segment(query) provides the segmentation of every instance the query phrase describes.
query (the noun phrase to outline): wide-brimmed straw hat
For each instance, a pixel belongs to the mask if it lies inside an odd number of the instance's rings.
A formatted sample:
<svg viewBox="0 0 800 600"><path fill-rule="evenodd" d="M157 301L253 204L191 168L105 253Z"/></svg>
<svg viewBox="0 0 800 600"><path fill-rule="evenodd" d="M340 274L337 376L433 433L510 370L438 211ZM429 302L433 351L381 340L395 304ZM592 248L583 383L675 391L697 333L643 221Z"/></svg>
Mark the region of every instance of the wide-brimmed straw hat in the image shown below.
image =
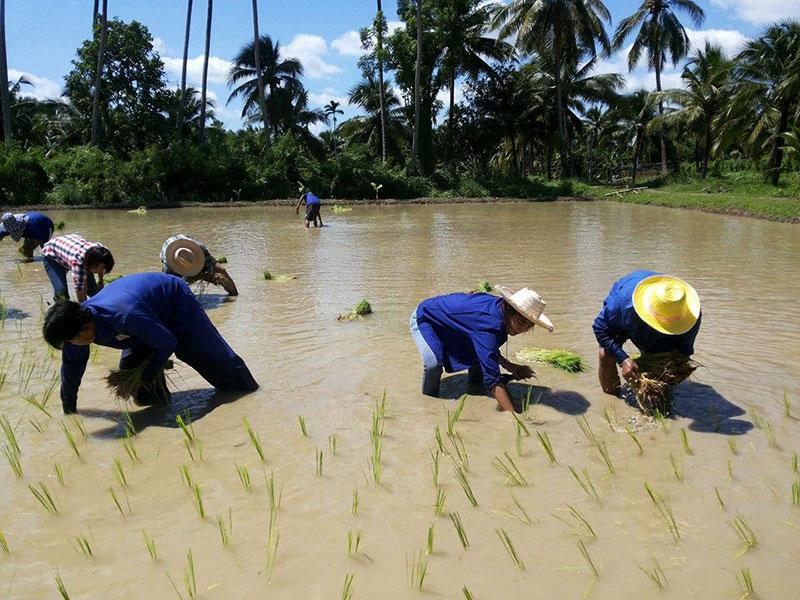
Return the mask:
<svg viewBox="0 0 800 600"><path fill-rule="evenodd" d="M177 274L183 277L192 277L199 274L203 270L205 263L205 256L200 244L191 239L185 238L176 238L170 242L164 250L165 261L168 267Z"/></svg>
<svg viewBox="0 0 800 600"><path fill-rule="evenodd" d="M632 299L634 308L638 316L648 325L657 331L670 335L678 335L688 332L696 323L699 318L701 309L699 297L695 289L683 280L675 277L664 275L654 275L641 280L634 290Z"/></svg>
<svg viewBox="0 0 800 600"><path fill-rule="evenodd" d="M523 288L515 292L504 286L498 285L494 288L502 297L522 315L531 322L545 328L550 332L554 331L554 326L548 317L544 314L545 302L536 292L527 288Z"/></svg>
<svg viewBox="0 0 800 600"><path fill-rule="evenodd" d="M6 212L0 218L0 222L10 237L17 242L23 237L25 225L21 220L17 219L15 215L9 212Z"/></svg>

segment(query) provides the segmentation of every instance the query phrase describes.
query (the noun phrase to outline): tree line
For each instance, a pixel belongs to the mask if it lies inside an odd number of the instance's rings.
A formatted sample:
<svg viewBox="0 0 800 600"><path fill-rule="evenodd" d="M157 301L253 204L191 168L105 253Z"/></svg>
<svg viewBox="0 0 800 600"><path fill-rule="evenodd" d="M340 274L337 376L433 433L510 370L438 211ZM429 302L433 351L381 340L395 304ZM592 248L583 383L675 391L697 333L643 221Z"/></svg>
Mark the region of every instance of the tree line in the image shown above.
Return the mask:
<svg viewBox="0 0 800 600"><path fill-rule="evenodd" d="M187 66L194 1L187 0L180 87L171 89L146 25L108 18L108 0L93 0L90 36L78 48L60 98L38 101L26 95L27 79L9 82L5 42L5 1L0 0L0 99L5 150L0 154L0 188L3 204L54 203L108 205L174 202L180 200L244 200L291 196L306 186L333 197L369 197L378 184L386 196L463 195L552 195L574 192L579 183L637 182L642 164L656 165L661 179L675 172L705 178L712 169L758 169L776 186L787 169L797 170L800 147L800 21L772 23L731 56L712 42L692 49L684 22L700 28L706 15L693 0L646 0L612 29L612 16L601 0L514 0L492 4L476 0L399 0L397 15L403 25L390 32L381 1L377 0L374 20L360 32L364 52L358 63L362 78L347 94L360 115L343 121L339 101L315 108L303 83L303 64L283 53L280 43L259 31L258 1L252 0L252 36L233 59L228 79L229 101L241 101L243 128L228 132L218 120L207 86L213 31L214 2L205 2L203 72L199 91L187 85ZM601 60L626 47L629 71L644 63L653 74L653 89L626 92L623 73L597 73ZM662 79L665 68L682 64L681 87L665 90Z"/></svg>

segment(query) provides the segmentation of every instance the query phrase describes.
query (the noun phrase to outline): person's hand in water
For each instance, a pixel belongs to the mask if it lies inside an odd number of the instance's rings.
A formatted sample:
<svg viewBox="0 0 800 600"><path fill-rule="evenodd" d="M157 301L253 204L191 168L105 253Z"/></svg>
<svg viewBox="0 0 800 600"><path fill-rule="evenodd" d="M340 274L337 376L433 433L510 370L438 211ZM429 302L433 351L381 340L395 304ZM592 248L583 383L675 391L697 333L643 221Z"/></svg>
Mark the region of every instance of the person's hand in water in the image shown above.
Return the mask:
<svg viewBox="0 0 800 600"><path fill-rule="evenodd" d="M515 380L523 380L535 377L535 373L533 369L529 366L525 365L521 365L510 363L508 367L509 372L512 374Z"/></svg>
<svg viewBox="0 0 800 600"><path fill-rule="evenodd" d="M627 358L621 365L623 377L630 383L640 380L641 374L638 366L631 358Z"/></svg>

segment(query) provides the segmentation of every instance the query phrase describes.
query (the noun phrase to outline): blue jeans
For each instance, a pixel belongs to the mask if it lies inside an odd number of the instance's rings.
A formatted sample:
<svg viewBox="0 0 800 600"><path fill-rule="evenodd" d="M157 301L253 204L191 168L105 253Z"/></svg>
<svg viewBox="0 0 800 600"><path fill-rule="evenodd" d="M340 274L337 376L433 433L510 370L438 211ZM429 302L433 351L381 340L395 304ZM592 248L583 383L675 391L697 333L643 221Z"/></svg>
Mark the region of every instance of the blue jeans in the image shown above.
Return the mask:
<svg viewBox="0 0 800 600"><path fill-rule="evenodd" d="M43 259L43 265L54 291L54 300L65 299L69 299L68 287L66 278L68 270L52 258L45 256ZM96 282L93 273L87 271L87 296L92 297L96 292Z"/></svg>
<svg viewBox="0 0 800 600"><path fill-rule="evenodd" d="M410 330L422 359L423 364L422 393L429 396L438 397L439 395L441 378L443 367L439 362L434 353L420 332L417 321L416 309L411 313L410 322Z"/></svg>

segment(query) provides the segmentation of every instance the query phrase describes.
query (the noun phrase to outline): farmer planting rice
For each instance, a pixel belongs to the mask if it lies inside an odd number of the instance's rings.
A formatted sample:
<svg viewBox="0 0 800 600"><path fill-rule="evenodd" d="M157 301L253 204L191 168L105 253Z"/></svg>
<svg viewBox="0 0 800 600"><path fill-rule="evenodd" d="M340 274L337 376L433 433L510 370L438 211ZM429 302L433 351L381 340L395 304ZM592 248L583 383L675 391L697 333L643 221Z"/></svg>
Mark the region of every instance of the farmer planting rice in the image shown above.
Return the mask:
<svg viewBox="0 0 800 600"><path fill-rule="evenodd" d="M423 361L422 394L438 397L443 370L450 373L468 369L470 383L482 382L495 399L501 411L513 411L514 407L505 385L508 376L501 376L500 366L509 372L512 379L521 380L531 378L535 374L530 367L512 363L500 354L500 349L509 336L524 333L539 325L552 332L554 326L544 313L545 301L535 292L525 287L515 293L502 286L495 286L501 297L486 293L457 293L429 298L421 303L411 315L410 329Z"/></svg>
<svg viewBox="0 0 800 600"><path fill-rule="evenodd" d="M167 239L161 247L160 256L164 273L181 277L189 283L203 281L222 286L230 296L238 296L237 287L225 268L210 253L206 246L200 242L183 234L178 234Z"/></svg>
<svg viewBox="0 0 800 600"><path fill-rule="evenodd" d="M617 369L619 364L623 376L637 391L637 399L642 406L642 384L649 388L660 380L664 388L678 383L695 369L688 360L694 351L694 343L701 323L701 309L698 294L692 286L678 278L640 269L627 275L614 283L592 327L599 344L599 380L604 392L614 395L620 394L620 381ZM641 358L633 359L623 350L623 345L629 339L642 353ZM655 407L644 405L642 409L649 411Z"/></svg>
<svg viewBox="0 0 800 600"><path fill-rule="evenodd" d="M320 212L321 202L319 198L310 191L306 191L301 196L295 210L296 214L299 214L300 206L305 203L306 207L304 222L305 227L308 228L313 223L314 227L322 227L323 225Z"/></svg>
<svg viewBox="0 0 800 600"><path fill-rule="evenodd" d="M54 238L42 247L43 265L54 290L54 299L68 299L69 295L66 277L67 273L71 272L77 301L82 302L102 289L104 284L104 274L112 272L114 265L114 258L108 248L96 242L89 242L77 233Z"/></svg>
<svg viewBox="0 0 800 600"><path fill-rule="evenodd" d="M53 234L54 226L53 221L45 215L39 212L32 211L18 214L6 213L0 219L0 241L7 236L12 238L16 242L23 241L19 252L27 258L32 258L34 250L48 242Z"/></svg>
<svg viewBox="0 0 800 600"><path fill-rule="evenodd" d="M118 372L130 375L126 389L138 405L160 404L170 401L163 370L164 364L172 354L196 370L201 376L218 390L253 391L259 387L244 362L225 341L208 318L187 284L179 278L159 273L127 275L82 304L66 301L56 303L46 314L42 331L45 339L51 346L62 349L61 384L62 407L65 414L76 412L78 390L89 358L91 343L122 350Z"/></svg>

